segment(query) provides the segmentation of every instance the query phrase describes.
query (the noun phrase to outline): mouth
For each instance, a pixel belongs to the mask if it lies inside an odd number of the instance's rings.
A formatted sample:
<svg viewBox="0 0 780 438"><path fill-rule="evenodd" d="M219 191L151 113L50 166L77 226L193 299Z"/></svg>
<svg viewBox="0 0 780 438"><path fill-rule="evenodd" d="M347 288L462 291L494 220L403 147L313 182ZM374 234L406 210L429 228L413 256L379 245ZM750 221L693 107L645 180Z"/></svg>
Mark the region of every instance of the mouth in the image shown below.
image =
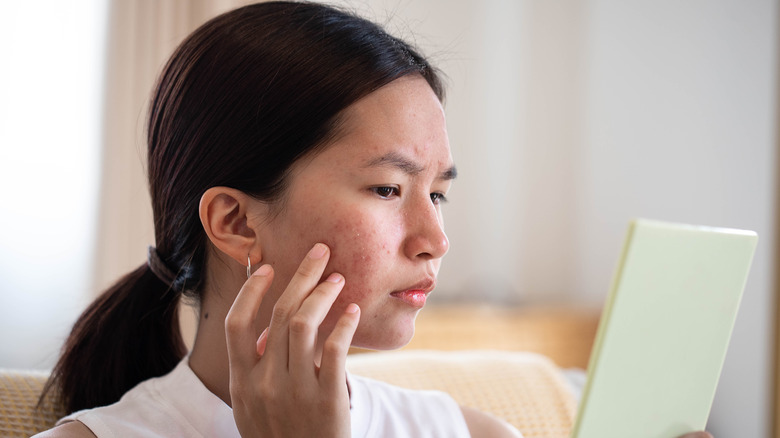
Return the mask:
<svg viewBox="0 0 780 438"><path fill-rule="evenodd" d="M414 308L422 308L426 302L428 294L432 291L435 286L435 282L432 280L426 280L415 285L407 289L393 292L390 295L395 298Z"/></svg>

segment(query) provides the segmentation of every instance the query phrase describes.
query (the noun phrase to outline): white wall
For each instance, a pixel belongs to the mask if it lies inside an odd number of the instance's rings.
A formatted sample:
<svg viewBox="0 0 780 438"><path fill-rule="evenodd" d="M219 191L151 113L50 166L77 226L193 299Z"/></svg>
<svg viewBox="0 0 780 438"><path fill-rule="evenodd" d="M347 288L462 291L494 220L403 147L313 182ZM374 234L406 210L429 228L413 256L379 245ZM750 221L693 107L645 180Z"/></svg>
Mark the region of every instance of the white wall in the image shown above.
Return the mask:
<svg viewBox="0 0 780 438"><path fill-rule="evenodd" d="M91 263L97 205L101 91L105 34L105 8L100 0L77 2L0 2L0 157L0 319L0 367L51 368L74 320L88 302L87 290L91 279Z"/></svg>

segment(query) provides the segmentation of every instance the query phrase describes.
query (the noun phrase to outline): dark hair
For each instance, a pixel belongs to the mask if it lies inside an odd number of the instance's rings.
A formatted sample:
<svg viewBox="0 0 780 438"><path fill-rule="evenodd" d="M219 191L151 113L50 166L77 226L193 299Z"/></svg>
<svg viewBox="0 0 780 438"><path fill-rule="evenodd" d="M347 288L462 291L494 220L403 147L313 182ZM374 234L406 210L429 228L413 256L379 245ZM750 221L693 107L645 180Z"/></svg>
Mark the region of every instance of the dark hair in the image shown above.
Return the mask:
<svg viewBox="0 0 780 438"><path fill-rule="evenodd" d="M441 101L444 92L436 70L406 43L387 34L379 25L332 7L309 3L273 2L247 6L216 17L196 30L177 48L162 73L152 98L148 126L148 170L158 256L176 277L168 284L157 277L146 263L117 282L90 305L75 324L44 391L57 390L68 412L114 403L138 382L170 372L186 353L178 325L177 304L182 294L198 299L202 289L208 241L197 214L201 195L212 186L232 187L269 203L282 199L288 170L296 160L326 144L338 127L343 110L362 97L404 75L423 76Z"/></svg>

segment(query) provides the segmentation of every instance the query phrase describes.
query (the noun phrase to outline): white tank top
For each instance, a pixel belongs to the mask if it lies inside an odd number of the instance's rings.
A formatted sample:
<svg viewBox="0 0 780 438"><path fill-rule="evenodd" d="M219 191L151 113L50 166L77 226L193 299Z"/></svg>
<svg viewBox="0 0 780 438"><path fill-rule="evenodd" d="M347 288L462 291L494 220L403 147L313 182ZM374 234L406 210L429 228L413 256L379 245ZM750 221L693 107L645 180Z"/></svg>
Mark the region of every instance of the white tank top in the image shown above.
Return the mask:
<svg viewBox="0 0 780 438"><path fill-rule="evenodd" d="M167 375L142 382L128 392L116 403L108 406L79 411L61 419L58 424L77 420L86 425L98 438L131 437L215 437L236 438L240 437L235 424L231 408L207 389L192 371L186 357ZM351 399L351 425L352 437L470 437L468 429L458 405L449 395L438 391L422 391L399 388L379 381L348 374Z"/></svg>

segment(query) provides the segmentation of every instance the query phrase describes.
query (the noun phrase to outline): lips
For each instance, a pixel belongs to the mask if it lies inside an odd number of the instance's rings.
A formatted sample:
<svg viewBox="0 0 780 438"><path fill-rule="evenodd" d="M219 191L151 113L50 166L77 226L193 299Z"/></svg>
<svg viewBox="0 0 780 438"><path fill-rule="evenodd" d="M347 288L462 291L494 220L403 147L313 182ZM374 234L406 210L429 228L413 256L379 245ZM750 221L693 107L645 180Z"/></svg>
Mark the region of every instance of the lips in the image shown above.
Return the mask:
<svg viewBox="0 0 780 438"><path fill-rule="evenodd" d="M427 292L419 290L407 290L409 291L395 292L391 293L391 297L392 296L399 299L412 307L421 308L424 306L427 299Z"/></svg>
<svg viewBox="0 0 780 438"><path fill-rule="evenodd" d="M425 280L407 289L393 292L390 295L415 308L422 308L425 304L428 295L435 285L435 280Z"/></svg>

